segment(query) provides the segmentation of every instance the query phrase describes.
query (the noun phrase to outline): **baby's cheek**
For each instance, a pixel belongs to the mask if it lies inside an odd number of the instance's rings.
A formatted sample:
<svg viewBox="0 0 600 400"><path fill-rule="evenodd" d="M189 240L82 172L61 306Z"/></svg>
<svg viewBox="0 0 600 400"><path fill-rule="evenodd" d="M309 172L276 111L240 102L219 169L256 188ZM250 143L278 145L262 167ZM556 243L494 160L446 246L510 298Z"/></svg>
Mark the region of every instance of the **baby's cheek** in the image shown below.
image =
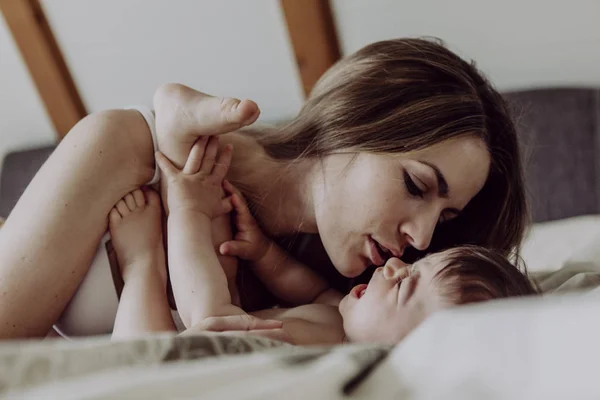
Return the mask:
<svg viewBox="0 0 600 400"><path fill-rule="evenodd" d="M343 319L344 317L347 305L348 297L349 296L344 296L340 302L338 306L338 309Z"/></svg>
<svg viewBox="0 0 600 400"><path fill-rule="evenodd" d="M344 330L350 331L352 332L356 331L356 327L357 323L360 318L357 308L357 303L355 299L347 295L341 301L338 308L343 320Z"/></svg>

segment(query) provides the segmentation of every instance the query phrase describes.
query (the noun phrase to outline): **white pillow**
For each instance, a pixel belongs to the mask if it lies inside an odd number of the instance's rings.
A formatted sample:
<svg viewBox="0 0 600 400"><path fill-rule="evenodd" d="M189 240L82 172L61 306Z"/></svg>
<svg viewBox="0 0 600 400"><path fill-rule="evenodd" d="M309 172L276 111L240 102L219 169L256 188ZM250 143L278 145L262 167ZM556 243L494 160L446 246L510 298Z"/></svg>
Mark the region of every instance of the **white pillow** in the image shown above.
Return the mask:
<svg viewBox="0 0 600 400"><path fill-rule="evenodd" d="M560 220L533 224L523 244L521 255L526 264L528 271L532 273L541 272L553 272L573 263L589 262L600 266L600 215L589 215Z"/></svg>

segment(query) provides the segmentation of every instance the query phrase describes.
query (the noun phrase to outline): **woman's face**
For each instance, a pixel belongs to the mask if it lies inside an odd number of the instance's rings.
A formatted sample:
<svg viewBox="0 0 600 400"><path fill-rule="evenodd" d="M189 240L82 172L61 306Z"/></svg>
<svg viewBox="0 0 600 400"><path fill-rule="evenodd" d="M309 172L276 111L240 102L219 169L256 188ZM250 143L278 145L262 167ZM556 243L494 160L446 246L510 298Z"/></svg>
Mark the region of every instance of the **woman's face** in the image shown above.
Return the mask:
<svg viewBox="0 0 600 400"><path fill-rule="evenodd" d="M481 139L474 137L462 137L444 142L426 149L405 154L391 155L363 153L345 153L326 156L322 164L322 171L315 174L317 181L313 188L315 219L322 242L333 264L340 273L347 277L356 277L372 265L381 266L392 256L401 257L408 245L420 250L428 249L434 230L438 224L456 217L485 184L490 166L490 155Z"/></svg>

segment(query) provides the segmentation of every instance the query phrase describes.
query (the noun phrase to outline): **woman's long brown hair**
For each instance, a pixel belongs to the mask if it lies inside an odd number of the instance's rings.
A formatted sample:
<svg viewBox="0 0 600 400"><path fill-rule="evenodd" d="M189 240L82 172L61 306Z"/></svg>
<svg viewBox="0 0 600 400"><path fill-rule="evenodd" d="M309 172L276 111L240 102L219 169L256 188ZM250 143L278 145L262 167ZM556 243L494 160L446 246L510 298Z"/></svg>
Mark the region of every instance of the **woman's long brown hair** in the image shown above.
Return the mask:
<svg viewBox="0 0 600 400"><path fill-rule="evenodd" d="M273 159L288 163L309 158L317 158L345 150L360 152L395 154L419 150L451 139L468 136L480 138L485 142L491 156L491 167L485 186L470 202L459 217L437 227L429 251L436 251L457 245L474 244L497 250L504 255L517 254L528 220L528 216L518 138L505 101L473 64L466 62L437 41L420 39L397 39L374 43L339 61L319 80L297 117L288 124L277 129L264 131L257 134L258 141Z"/></svg>

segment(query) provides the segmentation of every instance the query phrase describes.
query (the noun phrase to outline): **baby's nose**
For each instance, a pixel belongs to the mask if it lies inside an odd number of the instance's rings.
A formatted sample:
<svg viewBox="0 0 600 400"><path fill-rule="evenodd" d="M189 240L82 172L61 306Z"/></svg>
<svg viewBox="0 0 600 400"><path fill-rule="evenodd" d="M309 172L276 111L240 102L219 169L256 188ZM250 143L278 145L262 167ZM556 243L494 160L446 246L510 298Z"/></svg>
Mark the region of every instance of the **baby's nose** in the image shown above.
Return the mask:
<svg viewBox="0 0 600 400"><path fill-rule="evenodd" d="M402 279L406 278L409 274L409 265L403 262L397 258L390 258L386 263L383 270L383 275L385 279L391 280L395 280Z"/></svg>

